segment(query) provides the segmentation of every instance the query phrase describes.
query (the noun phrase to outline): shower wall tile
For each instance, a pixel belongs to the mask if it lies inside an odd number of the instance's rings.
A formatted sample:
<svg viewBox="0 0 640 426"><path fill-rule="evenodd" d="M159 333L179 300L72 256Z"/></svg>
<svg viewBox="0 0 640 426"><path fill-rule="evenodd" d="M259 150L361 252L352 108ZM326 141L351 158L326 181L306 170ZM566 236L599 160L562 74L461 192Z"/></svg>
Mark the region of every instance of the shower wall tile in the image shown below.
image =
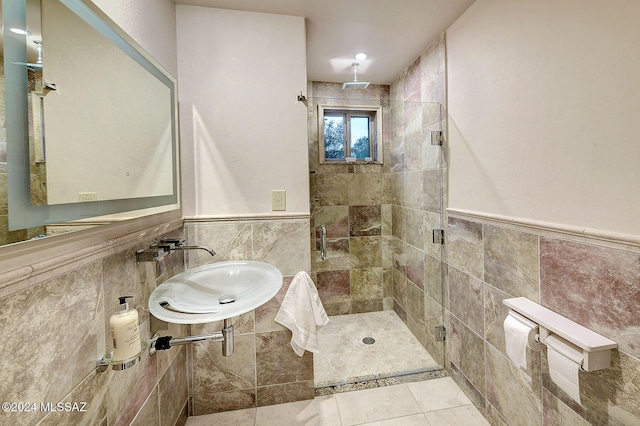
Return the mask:
<svg viewBox="0 0 640 426"><path fill-rule="evenodd" d="M411 209L406 209L406 227L411 231L406 234L406 242L422 252L425 248L426 238L426 227L427 223L426 216L427 213L419 210Z"/></svg>
<svg viewBox="0 0 640 426"><path fill-rule="evenodd" d="M392 212L392 204L381 204L381 234L389 237L392 233L392 221L393 217Z"/></svg>
<svg viewBox="0 0 640 426"><path fill-rule="evenodd" d="M361 301L382 299L384 295L383 288L383 272L382 268L371 268L369 269L354 269L350 271L350 294L353 301Z"/></svg>
<svg viewBox="0 0 640 426"><path fill-rule="evenodd" d="M524 296L538 303L539 285L538 237L535 235L491 225L484 225L484 278L487 283L515 297Z"/></svg>
<svg viewBox="0 0 640 426"><path fill-rule="evenodd" d="M424 170L434 170L442 168L443 166L441 158L442 147L435 145L431 145L432 131L442 131L443 124L439 120L434 122L436 123L423 128L421 132L422 150L422 161L421 168ZM433 110L439 107L439 104L431 104L423 107L423 122L427 122L427 120L435 120L429 116L433 115L432 109Z"/></svg>
<svg viewBox="0 0 640 426"><path fill-rule="evenodd" d="M405 241L407 233L407 209L404 208L398 205L394 204L392 207L393 222L392 225L392 235L396 238L401 241Z"/></svg>
<svg viewBox="0 0 640 426"><path fill-rule="evenodd" d="M408 316L414 320L419 325L422 330L425 330L426 326L426 319L424 318L425 308L425 296L423 291L414 284L408 281L406 287L406 309Z"/></svg>
<svg viewBox="0 0 640 426"><path fill-rule="evenodd" d="M354 237L350 239L351 269L365 268L382 267L382 250L381 237Z"/></svg>
<svg viewBox="0 0 640 426"><path fill-rule="evenodd" d="M332 238L349 237L349 220L350 210L349 206L318 206L314 212L314 221L316 238L320 238L320 225L326 225L326 234L327 238Z"/></svg>
<svg viewBox="0 0 640 426"><path fill-rule="evenodd" d="M443 172L440 168L435 170L425 170L422 175L423 182L421 186L423 189L422 204L419 206L424 210L435 213L440 213L442 210L442 196Z"/></svg>
<svg viewBox="0 0 640 426"><path fill-rule="evenodd" d="M390 191L385 187L389 184L389 180L383 178L382 173L355 173L349 174L348 193L348 205L352 206L363 205L372 205L381 204L386 201L383 196Z"/></svg>
<svg viewBox="0 0 640 426"><path fill-rule="evenodd" d="M419 93L420 91L422 81L421 78L421 57L419 57L411 63L405 71L402 77L403 81L403 90L404 96L403 100L407 100L412 99L417 92Z"/></svg>
<svg viewBox="0 0 640 426"><path fill-rule="evenodd" d="M315 183L315 192L313 195L313 199L316 204L321 206L326 205L349 205L349 175L344 173L339 174L329 175L315 175L314 179Z"/></svg>
<svg viewBox="0 0 640 426"><path fill-rule="evenodd" d="M320 240L317 240L315 255L316 261L315 263L317 271L324 271L349 269L351 264L350 247L350 238L341 238L339 239L327 239L326 246L326 259L322 261L321 256Z"/></svg>
<svg viewBox="0 0 640 426"><path fill-rule="evenodd" d="M542 303L549 308L609 338L618 342L620 349L634 356L640 356L640 319L638 307L640 306L640 254L543 237L540 242L541 286Z"/></svg>
<svg viewBox="0 0 640 426"><path fill-rule="evenodd" d="M353 237L381 235L382 220L381 213L381 205L364 206L349 206L348 211L349 235Z"/></svg>
<svg viewBox="0 0 640 426"><path fill-rule="evenodd" d="M404 136L404 162L405 160L404 169L406 171L415 171L422 170L423 146L423 142L421 129L416 128L413 129ZM418 110L410 112L414 115L414 119L417 123L413 124L414 127L420 127L419 121L421 121L421 111ZM418 103L416 108L421 108L420 104Z"/></svg>
<svg viewBox="0 0 640 426"><path fill-rule="evenodd" d="M334 303L343 301L350 298L351 294L350 285L350 270L338 270L334 271L319 271L317 274L317 287L320 298L323 303Z"/></svg>
<svg viewBox="0 0 640 426"><path fill-rule="evenodd" d="M393 283L393 296L396 301L403 307L407 306L407 285L408 285L406 276L394 268L392 277Z"/></svg>
<svg viewBox="0 0 640 426"><path fill-rule="evenodd" d="M408 208L419 209L423 206L424 188L423 172L419 171L413 171L404 173L404 206Z"/></svg>
<svg viewBox="0 0 640 426"><path fill-rule="evenodd" d="M483 279L483 228L482 224L460 219L449 217L448 222L446 235L447 239L445 246L447 250L448 263L460 270L469 274L476 278Z"/></svg>
<svg viewBox="0 0 640 426"><path fill-rule="evenodd" d="M440 301L441 305L444 301L443 296L443 263L439 260L426 254L424 266L425 270L424 279L425 293L435 300Z"/></svg>
<svg viewBox="0 0 640 426"><path fill-rule="evenodd" d="M424 291L425 265L425 253L412 246L407 244L405 247L406 263L406 275L408 279L423 291Z"/></svg>

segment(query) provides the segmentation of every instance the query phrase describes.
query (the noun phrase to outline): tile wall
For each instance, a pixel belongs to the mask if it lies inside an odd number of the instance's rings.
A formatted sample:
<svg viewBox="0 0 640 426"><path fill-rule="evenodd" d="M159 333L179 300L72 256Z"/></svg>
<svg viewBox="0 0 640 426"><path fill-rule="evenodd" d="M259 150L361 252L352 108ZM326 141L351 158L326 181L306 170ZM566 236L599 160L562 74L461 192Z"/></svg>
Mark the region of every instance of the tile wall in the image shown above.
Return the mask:
<svg viewBox="0 0 640 426"><path fill-rule="evenodd" d="M274 265L283 273L284 281L282 289L272 300L255 310L234 318L235 350L231 357L222 357L222 343L197 343L189 346L189 363L191 415L199 415L310 399L314 396L313 355L308 352L299 358L290 347L291 332L273 320L294 276L300 271L310 272L309 219L289 219L220 221L216 222L187 222L185 229L190 244L205 245L215 250L217 254L213 259L204 251L189 251L189 267L195 267L211 261L240 260L264 261ZM190 333L195 335L219 331L222 327L222 322L190 326Z"/></svg>
<svg viewBox="0 0 640 426"><path fill-rule="evenodd" d="M375 311L392 308L391 278L392 274L391 249L391 231L390 162L386 160L390 154L388 141L390 123L389 86L371 85L364 90L343 89L340 83L310 82L308 88L308 107L310 190L312 209L311 243L313 255L312 264L312 274L325 309L329 315L337 315ZM345 106L352 105L383 106L383 164L320 164L317 108L319 104ZM327 256L325 260L321 260L320 227L323 223L327 228Z"/></svg>
<svg viewBox="0 0 640 426"><path fill-rule="evenodd" d="M3 402L8 401L36 403L36 409L28 412L0 412L0 424L27 425L37 424L144 425L166 425L185 424L187 411L186 349L180 347L158 353L151 357L144 353L140 363L124 371L96 372L96 361L106 350L110 350L109 317L117 309L119 296L134 295L131 305L138 310L142 340L148 341L150 334L150 318L147 306L148 297L157 284L184 270L184 257L175 253L158 263L136 263L135 251L163 237L179 237L183 235L182 220L99 243L92 248L25 266L21 271L1 271L0 276L0 334L4 337L0 352L0 395ZM40 402L86 403L85 411L65 412L47 412L40 409ZM185 326L172 326L166 333L182 335L187 331Z"/></svg>
<svg viewBox="0 0 640 426"><path fill-rule="evenodd" d="M446 171L442 148L431 144L431 131L446 131L445 54L445 42L443 34L408 66L402 74L391 85L390 95L391 101L390 178L392 218L393 264L392 284L394 301L394 308L412 332L438 363L443 364L443 344L435 340L435 326L443 324L441 251L443 246L433 243L433 230L443 228L442 209L446 202L444 190Z"/></svg>
<svg viewBox="0 0 640 426"><path fill-rule="evenodd" d="M311 201L313 205L311 243L314 254L312 267L320 296L328 313L334 315L394 309L422 344L439 363L443 362L443 344L435 341L434 327L442 323L441 246L432 243L432 230L442 227L443 185L445 173L440 147L431 145L431 130L444 130L445 75L444 60L444 36L430 46L389 86L370 85L366 90L343 90L339 83L312 82L309 86L309 152L311 176ZM319 164L317 104L383 105L383 165ZM321 224L327 225L327 260L320 258L319 229Z"/></svg>
<svg viewBox="0 0 640 426"><path fill-rule="evenodd" d="M449 333L447 366L454 378L494 425L560 424L565 425L640 425L640 346L640 247L620 242L605 241L492 221L477 217L450 217L448 221L446 246L448 257L447 273L446 322ZM612 368L591 373L579 372L581 404L577 403L550 380L545 348L540 352L528 351L527 371L518 369L506 356L503 323L508 311L501 301L506 298L522 296L529 298L618 343L619 348L612 353Z"/></svg>

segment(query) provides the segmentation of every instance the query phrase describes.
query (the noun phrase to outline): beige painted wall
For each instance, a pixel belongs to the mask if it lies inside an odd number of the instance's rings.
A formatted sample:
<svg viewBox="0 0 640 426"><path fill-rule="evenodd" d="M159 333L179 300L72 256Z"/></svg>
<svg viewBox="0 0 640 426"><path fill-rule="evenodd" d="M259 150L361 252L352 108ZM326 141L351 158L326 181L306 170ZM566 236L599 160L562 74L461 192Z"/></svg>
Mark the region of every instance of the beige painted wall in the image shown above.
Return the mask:
<svg viewBox="0 0 640 426"><path fill-rule="evenodd" d="M186 217L209 217L271 215L271 190L286 189L287 210L276 214L309 214L309 204L306 116L306 106L295 98L302 91L306 92L305 27L303 18L178 5L176 9L177 18L179 89L184 213Z"/></svg>
<svg viewBox="0 0 640 426"><path fill-rule="evenodd" d="M449 135L450 153L449 204L451 208L640 236L640 145L637 138L640 133L640 25L640 2L620 0L565 0L561 2L550 0L479 0L447 31Z"/></svg>

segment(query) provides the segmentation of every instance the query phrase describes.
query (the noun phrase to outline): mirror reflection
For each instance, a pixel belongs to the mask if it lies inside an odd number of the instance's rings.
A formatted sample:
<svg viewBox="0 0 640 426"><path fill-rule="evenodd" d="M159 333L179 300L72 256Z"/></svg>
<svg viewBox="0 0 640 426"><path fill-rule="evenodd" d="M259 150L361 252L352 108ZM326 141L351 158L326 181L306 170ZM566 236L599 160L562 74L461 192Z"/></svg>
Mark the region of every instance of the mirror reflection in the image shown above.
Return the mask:
<svg viewBox="0 0 640 426"><path fill-rule="evenodd" d="M89 217L101 216L100 223L107 222L119 213L161 206L178 207L177 190L177 145L175 81L91 3L80 0L13 0L2 4L2 46L0 66L0 92L3 101L0 107L0 245L74 229L68 222L82 220L76 229L86 228Z"/></svg>

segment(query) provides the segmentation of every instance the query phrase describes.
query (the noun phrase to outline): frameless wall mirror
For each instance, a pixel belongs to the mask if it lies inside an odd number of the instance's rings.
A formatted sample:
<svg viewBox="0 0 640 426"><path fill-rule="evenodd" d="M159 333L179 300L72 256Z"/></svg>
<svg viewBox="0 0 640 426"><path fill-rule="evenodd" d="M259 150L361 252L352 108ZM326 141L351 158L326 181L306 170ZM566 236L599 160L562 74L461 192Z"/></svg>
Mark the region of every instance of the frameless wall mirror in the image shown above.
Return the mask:
<svg viewBox="0 0 640 426"><path fill-rule="evenodd" d="M2 0L2 52L0 90L4 102L0 106L0 244L7 244L131 217L179 208L177 133L175 80L89 0Z"/></svg>

